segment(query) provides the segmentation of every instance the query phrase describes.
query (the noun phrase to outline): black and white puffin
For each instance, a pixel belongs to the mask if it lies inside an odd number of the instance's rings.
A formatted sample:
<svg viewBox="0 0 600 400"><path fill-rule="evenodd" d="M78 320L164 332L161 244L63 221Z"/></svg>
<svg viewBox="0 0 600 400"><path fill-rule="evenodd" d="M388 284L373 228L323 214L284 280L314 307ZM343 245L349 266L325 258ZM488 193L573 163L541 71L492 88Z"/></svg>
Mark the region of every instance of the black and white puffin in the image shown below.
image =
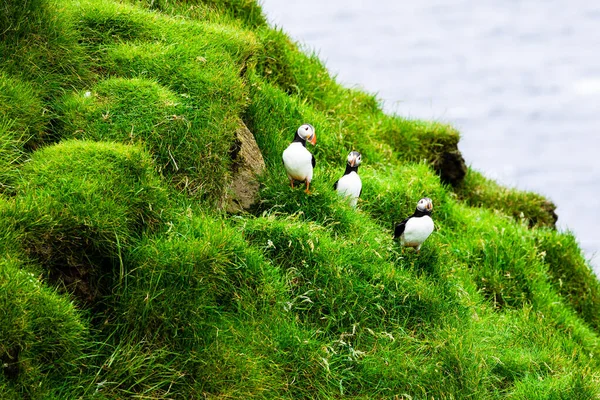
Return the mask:
<svg viewBox="0 0 600 400"><path fill-rule="evenodd" d="M421 246L434 230L434 224L431 218L431 214L433 206L431 198L421 198L418 203L415 212L410 216L395 226L394 238L396 239L400 236L402 246L412 247L416 248L417 252L420 250Z"/></svg>
<svg viewBox="0 0 600 400"><path fill-rule="evenodd" d="M306 182L306 193L309 193L309 188L313 173L313 169L316 165L316 161L313 155L306 148L307 141L313 145L316 145L316 135L314 127L309 124L304 124L300 126L295 134L293 142L284 150L282 158L292 188L294 188L294 181Z"/></svg>
<svg viewBox="0 0 600 400"><path fill-rule="evenodd" d="M361 162L361 153L353 151L348 154L346 168L344 174L339 180L335 182L333 186L340 196L347 198L351 207L356 207L357 202L362 190L362 184L360 176L358 174L358 168Z"/></svg>

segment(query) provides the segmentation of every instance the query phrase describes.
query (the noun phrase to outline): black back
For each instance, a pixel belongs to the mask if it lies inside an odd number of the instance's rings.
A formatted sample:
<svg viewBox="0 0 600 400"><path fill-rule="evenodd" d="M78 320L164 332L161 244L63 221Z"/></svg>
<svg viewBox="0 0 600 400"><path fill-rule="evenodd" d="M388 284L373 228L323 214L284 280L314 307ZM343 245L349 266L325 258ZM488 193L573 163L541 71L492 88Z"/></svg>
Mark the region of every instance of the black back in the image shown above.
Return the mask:
<svg viewBox="0 0 600 400"><path fill-rule="evenodd" d="M306 140L300 137L296 131L292 143L296 142L301 143L306 149ZM312 156L311 163L313 168L314 168L316 164L316 160L313 154Z"/></svg>
<svg viewBox="0 0 600 400"><path fill-rule="evenodd" d="M343 176L347 175L352 172L354 172L358 173L358 166L353 166L355 167L350 166L350 164L346 164L346 168L344 173ZM337 190L337 188L339 180L335 182L333 186L334 190ZM361 194L362 192L362 187L361 189ZM314 168L314 163L313 166ZM359 195L360 197L360 194Z"/></svg>
<svg viewBox="0 0 600 400"><path fill-rule="evenodd" d="M294 136L293 142L297 142L301 143L305 148L306 146L306 140L300 137L297 132L296 132Z"/></svg>
<svg viewBox="0 0 600 400"><path fill-rule="evenodd" d="M413 214L399 223L395 226L394 234L394 238L396 239L401 236L405 229L406 225L406 224L410 218L418 217L422 217L426 215L431 216L431 211L425 210L427 211L422 211L417 208Z"/></svg>
<svg viewBox="0 0 600 400"><path fill-rule="evenodd" d="M355 166L353 167L348 164L346 164L346 168L344 174L344 175L348 175L349 173L354 172L358 173L358 166Z"/></svg>

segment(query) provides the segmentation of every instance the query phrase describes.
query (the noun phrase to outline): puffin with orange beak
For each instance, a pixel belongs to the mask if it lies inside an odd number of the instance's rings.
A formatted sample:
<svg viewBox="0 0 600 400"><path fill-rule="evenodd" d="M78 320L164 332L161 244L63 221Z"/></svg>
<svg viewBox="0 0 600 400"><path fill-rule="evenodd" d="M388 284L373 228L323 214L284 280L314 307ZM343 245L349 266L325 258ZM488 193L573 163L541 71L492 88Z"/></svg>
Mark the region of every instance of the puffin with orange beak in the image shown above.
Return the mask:
<svg viewBox="0 0 600 400"><path fill-rule="evenodd" d="M344 174L339 180L334 183L334 190L336 190L340 196L347 198L348 202L352 207L356 207L358 199L362 191L362 184L360 176L358 174L358 168L361 163L361 155L358 151L353 151L348 154L346 168Z"/></svg>
<svg viewBox="0 0 600 400"><path fill-rule="evenodd" d="M417 252L419 252L422 244L430 235L434 229L434 224L431 215L433 206L431 198L421 198L418 203L416 210L412 215L395 226L394 239L400 238L402 246L411 247L415 248Z"/></svg>
<svg viewBox="0 0 600 400"><path fill-rule="evenodd" d="M316 135L314 127L309 124L304 124L298 128L295 134L293 142L285 149L282 156L285 169L292 188L294 188L294 181L305 182L306 186L305 192L309 194L309 187L311 182L316 161L313 155L306 148L306 142L316 145Z"/></svg>

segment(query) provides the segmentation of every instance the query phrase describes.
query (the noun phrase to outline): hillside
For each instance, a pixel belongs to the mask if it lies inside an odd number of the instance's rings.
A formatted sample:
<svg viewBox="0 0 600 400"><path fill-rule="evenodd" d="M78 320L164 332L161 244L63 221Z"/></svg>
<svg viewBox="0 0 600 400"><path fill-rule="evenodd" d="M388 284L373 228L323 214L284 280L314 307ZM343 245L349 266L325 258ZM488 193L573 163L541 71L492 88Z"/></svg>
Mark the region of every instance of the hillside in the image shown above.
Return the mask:
<svg viewBox="0 0 600 400"><path fill-rule="evenodd" d="M468 168L457 149L460 134L450 125L383 114L376 96L339 86L316 56L305 52L280 30L270 27L255 0L6 0L0 10L0 399L398 398L403 399L600 399L600 287L572 234L555 231L554 205L540 195L506 188ZM316 128L318 143L310 148L317 160L311 195L290 187L280 157L299 125L309 122ZM431 197L436 228L419 253L401 247L392 239L393 225L412 213L419 198ZM357 209L350 208L331 188L344 171L346 156L351 149L361 151L363 191Z"/></svg>

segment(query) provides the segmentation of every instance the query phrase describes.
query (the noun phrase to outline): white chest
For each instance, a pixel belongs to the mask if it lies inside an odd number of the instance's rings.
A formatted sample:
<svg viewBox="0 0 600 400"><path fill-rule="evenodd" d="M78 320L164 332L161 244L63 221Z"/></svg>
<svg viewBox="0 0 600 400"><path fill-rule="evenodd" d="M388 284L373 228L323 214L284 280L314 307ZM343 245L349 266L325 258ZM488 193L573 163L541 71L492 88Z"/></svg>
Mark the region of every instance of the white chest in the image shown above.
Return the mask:
<svg viewBox="0 0 600 400"><path fill-rule="evenodd" d="M405 229L401 237L404 245L419 248L422 243L430 236L434 229L434 225L433 220L428 216L427 215L420 217L414 217L409 219L406 224Z"/></svg>
<svg viewBox="0 0 600 400"><path fill-rule="evenodd" d="M337 185L337 191L340 195L345 197L349 197L350 205L356 206L358 198L361 192L362 186L362 182L359 175L353 171L348 174L340 178Z"/></svg>
<svg viewBox="0 0 600 400"><path fill-rule="evenodd" d="M312 155L301 143L295 142L289 145L283 152L283 161L287 174L292 178L299 181L310 180L312 179L312 173L313 169L312 164Z"/></svg>

